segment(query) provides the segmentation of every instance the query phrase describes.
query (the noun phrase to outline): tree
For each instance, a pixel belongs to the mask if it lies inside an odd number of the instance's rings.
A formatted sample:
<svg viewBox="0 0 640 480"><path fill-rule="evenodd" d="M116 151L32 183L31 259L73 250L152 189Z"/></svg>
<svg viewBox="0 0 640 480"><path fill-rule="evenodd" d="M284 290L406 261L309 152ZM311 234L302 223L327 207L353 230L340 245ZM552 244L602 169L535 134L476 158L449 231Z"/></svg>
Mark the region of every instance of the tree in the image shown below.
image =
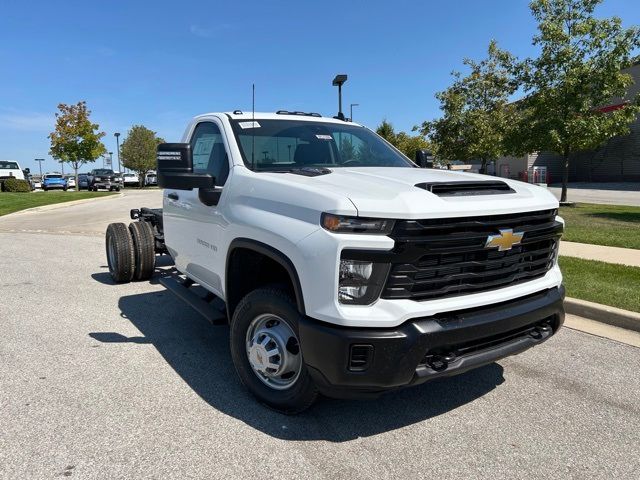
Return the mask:
<svg viewBox="0 0 640 480"><path fill-rule="evenodd" d="M141 125L134 125L129 131L121 146L121 154L122 164L127 168L136 171L139 177L140 187L144 186L144 180L148 172L156 167L156 157L157 147L160 143L164 143L163 139L156 136L155 132Z"/></svg>
<svg viewBox="0 0 640 480"><path fill-rule="evenodd" d="M396 133L392 124L385 119L376 129L376 133L382 137L394 146L413 161L415 158L416 151L424 149L429 150L431 145L429 143L422 134L413 136L403 132Z"/></svg>
<svg viewBox="0 0 640 480"><path fill-rule="evenodd" d="M459 72L453 72L454 82L449 88L436 94L443 115L440 119L425 122L413 130L419 130L432 141L439 157L448 160L469 160L478 159L482 161L481 172L486 172L487 164L506 154L506 140L516 109L509 105L509 98L515 91L517 86L512 73L515 61L511 54L499 48L494 40L489 45L487 58L479 62L467 58L462 61L471 70L466 77Z"/></svg>
<svg viewBox="0 0 640 480"><path fill-rule="evenodd" d="M99 132L99 125L91 122L90 117L91 111L87 109L86 102L81 101L74 105L59 104L56 119L55 130L47 137L51 140L50 156L63 163L69 163L74 170L76 183L79 187L78 170L84 163L93 162L100 156L105 153L106 149L100 139L105 136L105 132Z"/></svg>
<svg viewBox="0 0 640 480"><path fill-rule="evenodd" d="M529 6L538 25L538 33L532 42L541 49L538 58L524 60L521 70L522 84L527 96L520 103L521 119L518 130L519 145L523 151L555 151L563 157L562 191L561 201L567 201L567 188L570 156L577 151L597 148L612 137L629 133L630 124L640 112L638 97L632 98L619 109L604 112L600 109L617 98L623 99L633 79L620 71L631 65L633 52L640 44L640 31L637 27L623 28L620 18L599 19L594 17L594 9L603 0L533 0Z"/></svg>

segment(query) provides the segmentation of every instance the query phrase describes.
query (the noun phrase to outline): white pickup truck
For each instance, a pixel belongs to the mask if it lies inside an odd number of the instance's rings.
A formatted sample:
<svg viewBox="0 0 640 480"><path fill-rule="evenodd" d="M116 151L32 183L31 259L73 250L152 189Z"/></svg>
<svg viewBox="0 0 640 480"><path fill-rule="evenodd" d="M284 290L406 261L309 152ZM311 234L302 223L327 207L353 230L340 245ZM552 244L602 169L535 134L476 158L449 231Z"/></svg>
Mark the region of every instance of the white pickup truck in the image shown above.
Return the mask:
<svg viewBox="0 0 640 480"><path fill-rule="evenodd" d="M229 323L232 360L242 382L262 403L289 414L308 408L319 393L336 397L366 397L470 370L541 343L557 332L564 320L562 276L556 259L564 222L557 214L558 202L546 189L516 181L459 172L420 168L372 131L356 123L300 112L248 113L236 112L199 115L188 125L181 143L163 144L158 147L157 173L164 198L163 210L135 209L130 215L139 221L109 225L105 239L109 268L115 281L144 280L154 273L155 254L170 254L180 275L164 276L162 283L214 323Z"/></svg>
<svg viewBox="0 0 640 480"><path fill-rule="evenodd" d="M0 160L0 180L9 179L7 178L13 177L20 180L24 180L25 179L23 170L20 167L17 161L9 160Z"/></svg>

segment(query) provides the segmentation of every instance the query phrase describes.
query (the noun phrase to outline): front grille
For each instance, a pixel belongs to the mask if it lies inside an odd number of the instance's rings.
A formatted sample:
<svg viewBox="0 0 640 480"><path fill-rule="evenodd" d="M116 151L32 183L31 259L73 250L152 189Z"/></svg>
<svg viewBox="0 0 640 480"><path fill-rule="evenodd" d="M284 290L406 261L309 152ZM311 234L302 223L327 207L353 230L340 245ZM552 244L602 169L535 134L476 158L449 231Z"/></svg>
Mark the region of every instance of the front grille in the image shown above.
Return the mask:
<svg viewBox="0 0 640 480"><path fill-rule="evenodd" d="M387 299L404 299L427 300L480 292L501 288L542 277L552 267L563 225L555 220L556 210L546 210L526 213L445 219L397 221L391 236L396 241L394 260L382 296ZM497 233L502 229L511 229L515 232L525 232L521 243L505 251L484 248L488 237Z"/></svg>

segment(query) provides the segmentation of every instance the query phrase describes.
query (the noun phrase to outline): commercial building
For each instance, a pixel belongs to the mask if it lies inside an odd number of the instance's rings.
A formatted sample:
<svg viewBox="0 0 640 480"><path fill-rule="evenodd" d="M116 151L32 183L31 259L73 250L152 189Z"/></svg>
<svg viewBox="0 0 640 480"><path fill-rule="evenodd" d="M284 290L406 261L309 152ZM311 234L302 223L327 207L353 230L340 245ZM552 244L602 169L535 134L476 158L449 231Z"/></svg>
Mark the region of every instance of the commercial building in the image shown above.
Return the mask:
<svg viewBox="0 0 640 480"><path fill-rule="evenodd" d="M569 182L616 182L627 181L640 182L640 116L630 125L630 134L612 138L598 149L579 152L573 155L570 160L569 173ZM503 157L496 161L495 171L498 176L523 179L526 172L535 167L546 167L551 182L560 182L562 175L562 158L557 154L549 152L538 152L519 157ZM628 101L636 97L640 91L640 63L637 63L624 71L631 75L634 81L630 87L625 98L613 100L609 105L604 106L601 110L605 112L620 108Z"/></svg>

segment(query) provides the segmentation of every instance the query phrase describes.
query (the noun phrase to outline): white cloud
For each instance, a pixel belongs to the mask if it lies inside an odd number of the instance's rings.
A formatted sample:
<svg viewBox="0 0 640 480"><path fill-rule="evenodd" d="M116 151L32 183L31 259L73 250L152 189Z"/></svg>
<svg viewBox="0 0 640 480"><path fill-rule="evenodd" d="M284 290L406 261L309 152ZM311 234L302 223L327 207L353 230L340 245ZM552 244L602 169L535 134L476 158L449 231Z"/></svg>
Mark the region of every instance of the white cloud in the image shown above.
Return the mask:
<svg viewBox="0 0 640 480"><path fill-rule="evenodd" d="M103 46L98 48L98 54L99 54L106 57L111 57L115 55L116 53L117 52L113 49L108 47Z"/></svg>
<svg viewBox="0 0 640 480"><path fill-rule="evenodd" d="M54 114L31 112L20 112L11 110L9 111L0 112L0 126L9 129L14 130L39 132L44 131L50 131L54 128L55 122L55 118Z"/></svg>
<svg viewBox="0 0 640 480"><path fill-rule="evenodd" d="M203 38L210 38L213 34L213 30L196 25L191 25L190 28L190 32L194 35Z"/></svg>

